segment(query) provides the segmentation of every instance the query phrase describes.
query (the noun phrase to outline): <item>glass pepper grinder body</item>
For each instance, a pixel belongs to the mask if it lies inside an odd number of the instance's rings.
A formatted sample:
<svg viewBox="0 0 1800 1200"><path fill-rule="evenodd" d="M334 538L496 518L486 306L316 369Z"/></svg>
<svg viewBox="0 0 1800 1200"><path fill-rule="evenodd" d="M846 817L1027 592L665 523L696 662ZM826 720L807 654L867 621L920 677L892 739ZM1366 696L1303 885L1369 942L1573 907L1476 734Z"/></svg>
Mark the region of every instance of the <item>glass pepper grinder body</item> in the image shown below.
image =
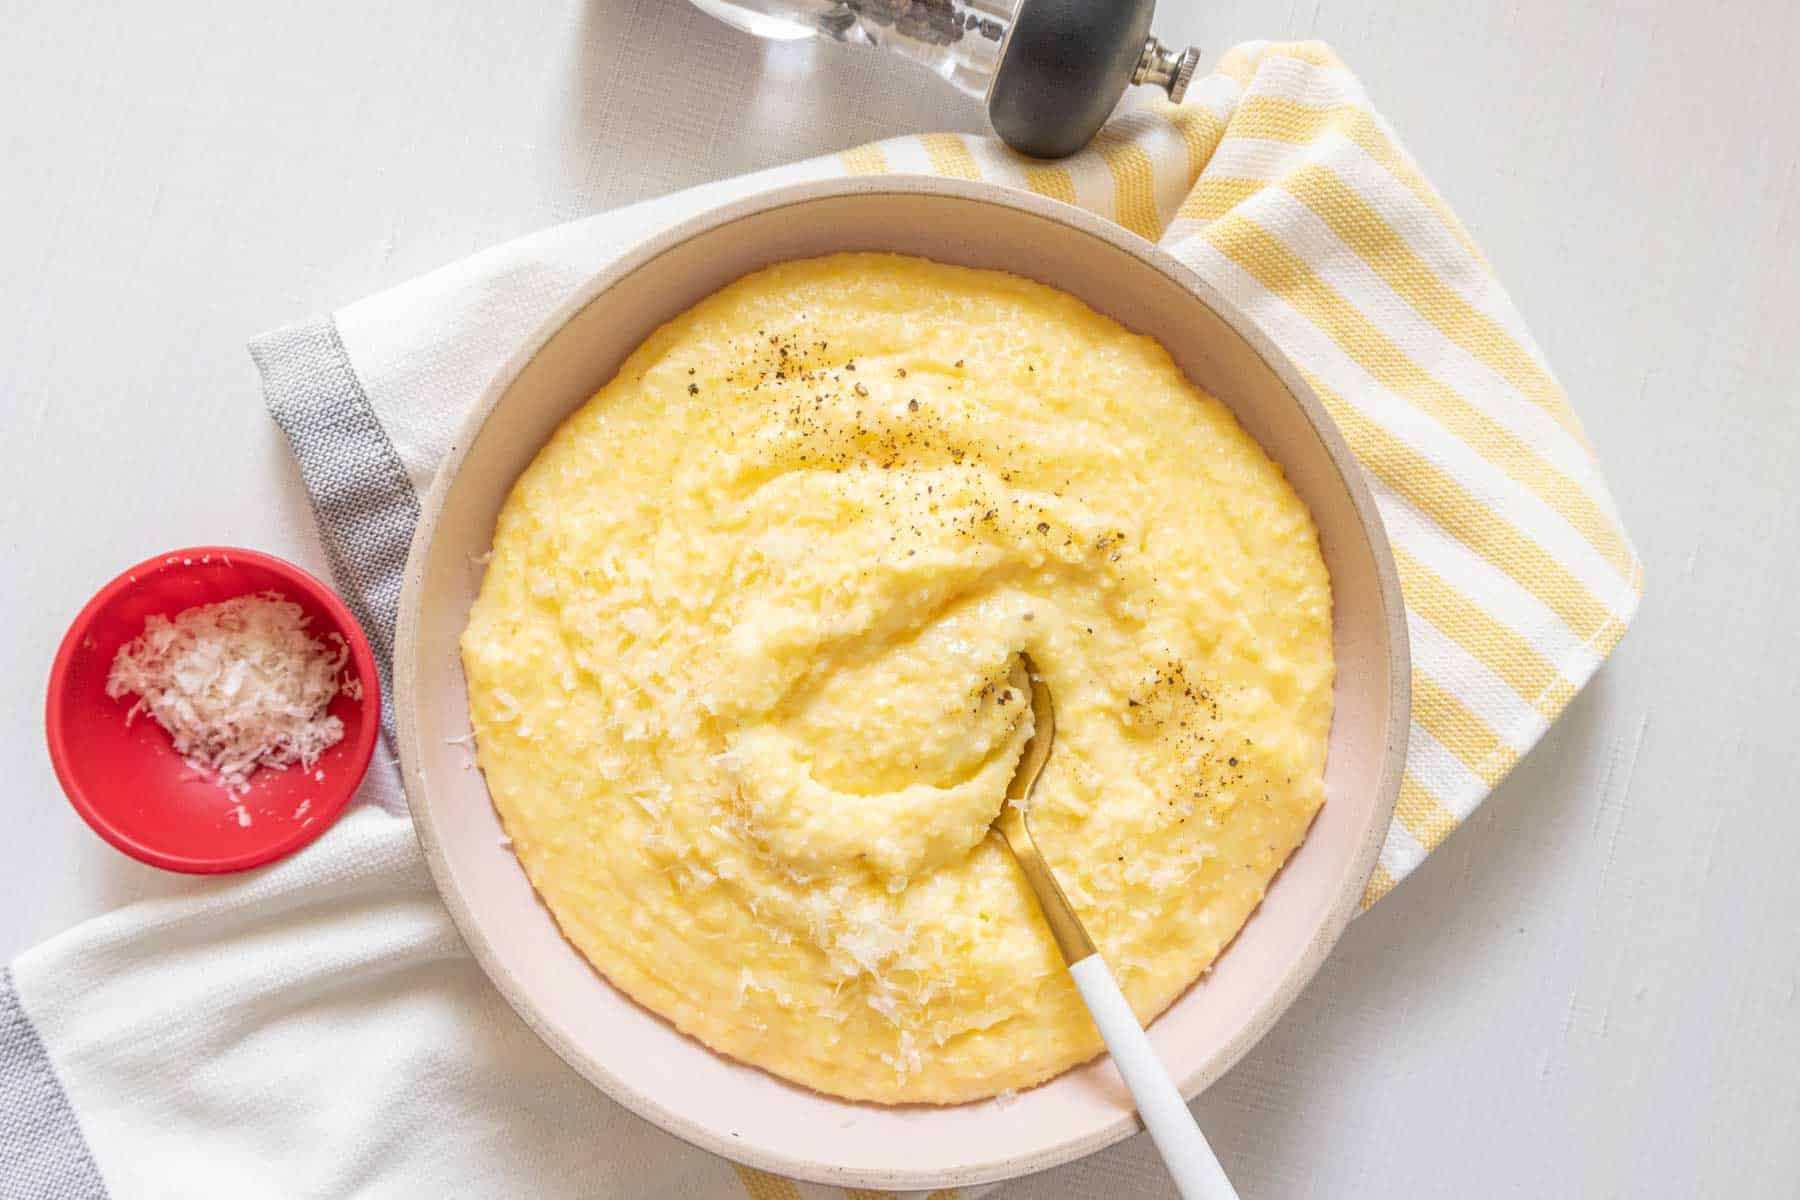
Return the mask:
<svg viewBox="0 0 1800 1200"><path fill-rule="evenodd" d="M967 94L984 102L996 131L1013 148L1038 157L1061 157L1087 144L1130 84L1159 85L1178 103L1197 67L1199 50L1172 51L1149 33L1155 0L691 0L699 8L757 37L787 40L820 37L847 44L881 48L920 63Z"/></svg>
<svg viewBox="0 0 1800 1200"><path fill-rule="evenodd" d="M842 43L882 48L922 64L964 92L978 99L984 98L998 66L1006 35L1022 0L692 0L698 7L745 31L766 38L791 40L819 36Z"/></svg>

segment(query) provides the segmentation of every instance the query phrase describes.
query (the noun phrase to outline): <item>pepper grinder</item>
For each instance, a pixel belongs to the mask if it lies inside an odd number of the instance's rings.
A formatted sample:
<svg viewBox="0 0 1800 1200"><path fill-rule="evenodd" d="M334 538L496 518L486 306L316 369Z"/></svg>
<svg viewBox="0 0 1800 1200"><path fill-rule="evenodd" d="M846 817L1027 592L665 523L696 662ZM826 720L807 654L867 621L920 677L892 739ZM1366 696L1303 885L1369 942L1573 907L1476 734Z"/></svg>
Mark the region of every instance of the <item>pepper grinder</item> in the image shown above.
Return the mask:
<svg viewBox="0 0 1800 1200"><path fill-rule="evenodd" d="M1179 104L1199 62L1198 48L1173 51L1150 33L1155 0L692 0L695 5L734 26L761 37L780 40L822 37L848 44L879 47L921 63L964 92L984 101L993 130L1013 149L1040 158L1061 158L1085 146L1105 121L1129 84L1160 86Z"/></svg>

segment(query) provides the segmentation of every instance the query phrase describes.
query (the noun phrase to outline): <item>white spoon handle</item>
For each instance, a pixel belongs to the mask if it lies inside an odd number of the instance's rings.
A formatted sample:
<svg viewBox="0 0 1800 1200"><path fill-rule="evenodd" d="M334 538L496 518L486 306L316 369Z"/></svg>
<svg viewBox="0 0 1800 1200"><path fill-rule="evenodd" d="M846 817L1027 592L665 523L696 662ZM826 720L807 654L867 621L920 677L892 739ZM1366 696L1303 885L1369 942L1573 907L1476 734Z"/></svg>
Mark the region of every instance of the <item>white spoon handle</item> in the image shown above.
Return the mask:
<svg viewBox="0 0 1800 1200"><path fill-rule="evenodd" d="M1101 956L1095 952L1069 966L1070 973L1136 1103L1140 1115L1183 1200L1237 1200L1237 1195L1185 1102L1156 1055L1149 1040Z"/></svg>

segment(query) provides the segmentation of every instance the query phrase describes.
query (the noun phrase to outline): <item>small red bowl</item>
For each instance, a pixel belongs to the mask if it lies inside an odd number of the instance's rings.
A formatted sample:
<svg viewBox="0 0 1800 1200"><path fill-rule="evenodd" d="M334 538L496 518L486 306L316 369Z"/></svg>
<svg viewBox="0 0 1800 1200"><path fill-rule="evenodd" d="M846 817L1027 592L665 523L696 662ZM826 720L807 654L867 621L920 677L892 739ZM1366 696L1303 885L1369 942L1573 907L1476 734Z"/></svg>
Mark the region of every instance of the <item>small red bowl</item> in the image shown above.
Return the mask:
<svg viewBox="0 0 1800 1200"><path fill-rule="evenodd" d="M169 870L198 874L224 873L255 867L287 855L314 840L342 813L367 771L379 732L379 688L373 655L356 620L329 587L294 565L262 553L230 547L195 547L157 556L130 569L97 592L72 623L53 662L46 706L47 741L56 774L73 807L104 840L141 861ZM339 692L329 711L345 723L345 735L310 768L259 769L250 777L248 793L237 794L198 775L174 750L167 732L145 714L126 724L133 697L111 699L104 688L117 649L141 632L149 615L173 616L188 608L261 591L274 591L303 608L313 636L340 633L349 648L348 675L362 683L360 700Z"/></svg>

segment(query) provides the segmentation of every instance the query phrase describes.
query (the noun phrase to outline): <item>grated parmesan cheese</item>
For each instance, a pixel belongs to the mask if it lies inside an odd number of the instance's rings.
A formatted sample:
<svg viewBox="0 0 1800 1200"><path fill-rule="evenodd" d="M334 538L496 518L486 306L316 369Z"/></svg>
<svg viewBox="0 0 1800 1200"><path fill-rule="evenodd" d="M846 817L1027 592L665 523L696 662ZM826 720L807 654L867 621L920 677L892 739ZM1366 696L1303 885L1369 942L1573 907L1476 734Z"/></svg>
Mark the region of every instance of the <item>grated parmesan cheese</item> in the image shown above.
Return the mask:
<svg viewBox="0 0 1800 1200"><path fill-rule="evenodd" d="M341 637L313 638L304 627L309 623L299 606L271 591L186 609L172 620L159 614L149 617L142 632L117 652L105 686L109 697L138 696L126 717L128 723L146 711L166 730L186 763L237 793L247 790L249 777L260 767L284 769L295 764L311 769L323 752L344 737L343 723L325 711L340 689L340 676L349 653ZM239 824L249 825L248 812L238 811Z"/></svg>

